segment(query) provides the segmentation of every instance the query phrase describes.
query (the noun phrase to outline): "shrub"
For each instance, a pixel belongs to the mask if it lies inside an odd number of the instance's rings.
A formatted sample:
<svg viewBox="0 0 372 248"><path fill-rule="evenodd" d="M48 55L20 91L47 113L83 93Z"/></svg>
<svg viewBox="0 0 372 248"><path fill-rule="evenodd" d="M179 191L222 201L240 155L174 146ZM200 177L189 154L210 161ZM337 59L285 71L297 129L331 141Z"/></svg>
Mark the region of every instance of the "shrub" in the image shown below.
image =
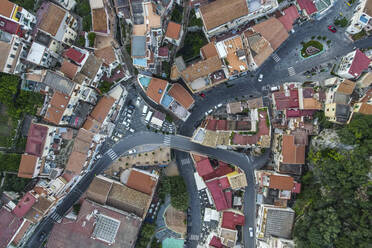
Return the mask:
<svg viewBox="0 0 372 248"><path fill-rule="evenodd" d="M90 32L89 34L88 32L89 47L93 47L94 46L94 42L96 37L96 34L94 32Z"/></svg>

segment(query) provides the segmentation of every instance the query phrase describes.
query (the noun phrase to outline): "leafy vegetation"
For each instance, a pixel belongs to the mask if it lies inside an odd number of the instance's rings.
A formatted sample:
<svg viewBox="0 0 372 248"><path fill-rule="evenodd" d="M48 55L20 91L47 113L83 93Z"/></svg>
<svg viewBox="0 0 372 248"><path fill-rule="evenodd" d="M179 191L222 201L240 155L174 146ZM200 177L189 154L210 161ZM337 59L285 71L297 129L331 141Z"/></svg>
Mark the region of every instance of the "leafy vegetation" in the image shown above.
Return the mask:
<svg viewBox="0 0 372 248"><path fill-rule="evenodd" d="M8 132L1 136L0 143L1 146L11 146L13 138L15 134L15 130L14 128L18 126L18 121L26 114L35 115L38 107L42 106L43 101L43 97L41 94L33 92L20 90L18 88L19 78L15 76L1 73L0 76L0 97L1 109L0 128L0 132L2 135L4 130Z"/></svg>
<svg viewBox="0 0 372 248"><path fill-rule="evenodd" d="M347 19L344 17L341 19L339 18L334 21L334 24L337 26L344 27L348 26L348 22L349 23Z"/></svg>
<svg viewBox="0 0 372 248"><path fill-rule="evenodd" d="M165 197L165 195L170 194L171 200L171 205L175 208L181 211L186 211L188 207L189 203L189 199L187 190L186 185L182 177L180 176L174 176L170 177L164 177L161 181L160 183L159 196L163 201Z"/></svg>
<svg viewBox="0 0 372 248"><path fill-rule="evenodd" d="M36 0L12 0L10 1L18 5L19 5L29 11L33 12L35 1Z"/></svg>
<svg viewBox="0 0 372 248"><path fill-rule="evenodd" d="M136 248L147 248L147 246L155 232L156 227L155 224L153 224L145 223L142 227L139 236L139 238L136 244Z"/></svg>
<svg viewBox="0 0 372 248"><path fill-rule="evenodd" d="M178 51L177 56L182 56L185 61L187 62L197 58L200 56L200 48L207 44L208 42L204 35L205 34L201 31L197 32L188 32L185 38L183 47Z"/></svg>
<svg viewBox="0 0 372 248"><path fill-rule="evenodd" d="M82 17L82 23L83 31L89 32L91 29L92 25L91 10L89 2L89 0L76 0L77 3L75 9L76 14L77 14Z"/></svg>
<svg viewBox="0 0 372 248"><path fill-rule="evenodd" d="M365 30L363 28L363 30L356 34L352 35L352 38L354 41L359 40L367 36L367 34Z"/></svg>
<svg viewBox="0 0 372 248"><path fill-rule="evenodd" d="M193 8L190 13L189 21L188 25L189 27L194 26L203 27L203 23L201 18L197 18L195 12L195 11Z"/></svg>
<svg viewBox="0 0 372 248"><path fill-rule="evenodd" d="M76 42L77 46L81 47L85 47L85 37L83 35L79 35L77 39L76 38Z"/></svg>
<svg viewBox="0 0 372 248"><path fill-rule="evenodd" d="M163 72L165 73L167 78L169 78L171 70L171 67L169 63L170 62L164 61L162 63L162 72Z"/></svg>
<svg viewBox="0 0 372 248"><path fill-rule="evenodd" d="M18 170L21 158L21 155L12 153L0 153L0 162L1 160L0 167L0 171L14 172L18 172Z"/></svg>
<svg viewBox="0 0 372 248"><path fill-rule="evenodd" d="M160 241L155 238L154 237L151 243L151 246L149 247L154 248L162 248L162 243Z"/></svg>
<svg viewBox="0 0 372 248"><path fill-rule="evenodd" d="M100 83L98 89L100 90L102 94L103 94L109 91L112 85L113 84L107 81L103 81L101 82Z"/></svg>
<svg viewBox="0 0 372 248"><path fill-rule="evenodd" d="M183 10L182 6L181 6L177 4L176 4L174 9L173 10L171 14L171 21L181 24L183 17Z"/></svg>
<svg viewBox="0 0 372 248"><path fill-rule="evenodd" d="M5 179L3 187L2 186L1 190L6 191L13 191L18 193L22 193L24 190L26 186L30 181L30 179L22 178L21 178L16 175L11 174L7 174Z"/></svg>
<svg viewBox="0 0 372 248"><path fill-rule="evenodd" d="M371 210L371 186L368 175L371 168L371 161L367 159L372 152L372 134L370 131L372 127L372 116L355 115L350 124L338 130L341 141L347 144L352 144L357 145L355 149L350 151L331 149L326 149L315 152L311 150L308 157L309 161L314 167L313 171L307 172L302 179L302 193L299 195L294 207L297 215L294 231L294 236L298 247L322 248L335 247L369 247L372 239L370 214Z"/></svg>
<svg viewBox="0 0 372 248"><path fill-rule="evenodd" d="M323 49L323 45L319 42L315 40L311 40L303 44L303 46L301 50L301 54L304 58L308 57L312 55L315 55L313 54L308 54L306 51L307 48L310 47L314 47L318 49L319 49L319 51L318 53L322 51ZM323 38L320 36L318 36L319 41L321 39Z"/></svg>
<svg viewBox="0 0 372 248"><path fill-rule="evenodd" d="M93 47L94 46L94 42L96 37L96 33L92 32L90 32L89 34L88 32L89 47Z"/></svg>

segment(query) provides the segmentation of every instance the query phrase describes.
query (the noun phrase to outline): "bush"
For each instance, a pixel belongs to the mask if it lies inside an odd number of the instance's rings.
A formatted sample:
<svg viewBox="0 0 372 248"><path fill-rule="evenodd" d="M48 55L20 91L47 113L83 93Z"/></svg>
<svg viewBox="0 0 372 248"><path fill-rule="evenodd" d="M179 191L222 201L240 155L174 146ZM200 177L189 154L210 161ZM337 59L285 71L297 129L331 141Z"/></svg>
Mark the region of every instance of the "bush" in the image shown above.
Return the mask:
<svg viewBox="0 0 372 248"><path fill-rule="evenodd" d="M344 17L341 19L336 19L334 22L335 25L337 26L344 27L348 26L348 22L349 23L347 19Z"/></svg>
<svg viewBox="0 0 372 248"><path fill-rule="evenodd" d="M89 47L93 47L94 46L94 42L96 37L96 33L92 32L90 32L89 34L88 32Z"/></svg>
<svg viewBox="0 0 372 248"><path fill-rule="evenodd" d="M189 25L188 25L189 27L194 26L203 27L203 23L201 19L202 18L197 18L195 12L195 11L193 8L190 13L189 21Z"/></svg>
<svg viewBox="0 0 372 248"><path fill-rule="evenodd" d="M107 81L103 81L101 82L100 83L98 89L100 90L102 94L103 94L109 91L112 85L113 84Z"/></svg>
<svg viewBox="0 0 372 248"><path fill-rule="evenodd" d="M171 21L178 23L181 23L183 18L183 10L182 6L181 6L177 4L176 4L174 9L171 14Z"/></svg>
<svg viewBox="0 0 372 248"><path fill-rule="evenodd" d="M155 224L151 224L145 223L142 227L140 232L138 240L136 244L136 248L146 248L152 237L155 233L156 228Z"/></svg>
<svg viewBox="0 0 372 248"><path fill-rule="evenodd" d="M306 57L304 58L311 56L306 53L306 49L311 46L312 46L320 50L319 52L323 50L323 45L319 42L315 40L312 40L304 44L301 50L301 53L302 57Z"/></svg>
<svg viewBox="0 0 372 248"><path fill-rule="evenodd" d="M197 58L200 56L200 48L207 44L208 42L204 35L205 34L202 31L198 32L188 32L185 38L183 46L177 53L177 56L182 56L183 58L186 62Z"/></svg>
<svg viewBox="0 0 372 248"><path fill-rule="evenodd" d="M163 201L165 197L165 195L170 194L171 200L171 205L175 208L181 211L186 211L188 207L189 203L189 199L187 190L186 185L182 177L180 176L174 176L170 177L166 177L161 180L159 190L159 196Z"/></svg>
<svg viewBox="0 0 372 248"><path fill-rule="evenodd" d="M17 172L18 172L19 165L21 160L21 156L20 154L10 153L0 153L0 162L1 160L0 167L0 171Z"/></svg>
<svg viewBox="0 0 372 248"><path fill-rule="evenodd" d="M17 175L7 174L5 180L2 190L7 191L13 191L18 193L22 193L24 190L26 186L30 181L30 179L22 178L18 177Z"/></svg>
<svg viewBox="0 0 372 248"><path fill-rule="evenodd" d="M81 47L85 47L85 37L83 35L79 35L76 41L77 46Z"/></svg>
<svg viewBox="0 0 372 248"><path fill-rule="evenodd" d="M352 38L355 42L355 40L359 40L367 36L367 34L365 30L363 28L363 30L356 34L352 35Z"/></svg>

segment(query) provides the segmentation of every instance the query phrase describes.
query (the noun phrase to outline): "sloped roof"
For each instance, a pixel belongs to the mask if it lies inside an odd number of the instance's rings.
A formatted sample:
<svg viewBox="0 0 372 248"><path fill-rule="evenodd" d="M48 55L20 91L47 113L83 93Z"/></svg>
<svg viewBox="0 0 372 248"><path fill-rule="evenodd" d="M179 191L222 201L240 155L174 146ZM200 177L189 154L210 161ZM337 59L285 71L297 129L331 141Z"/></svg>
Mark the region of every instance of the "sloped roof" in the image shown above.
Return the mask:
<svg viewBox="0 0 372 248"><path fill-rule="evenodd" d="M291 31L293 28L293 24L296 19L300 17L296 6L294 5L291 6L283 10L284 14L284 16L279 17L278 20L283 24L287 31Z"/></svg>
<svg viewBox="0 0 372 248"><path fill-rule="evenodd" d="M171 96L184 107L187 109L189 109L195 101L191 95L181 84L176 83L172 85L172 86L168 92L169 95Z"/></svg>
<svg viewBox="0 0 372 248"><path fill-rule="evenodd" d="M96 120L101 123L103 123L103 122L107 116L111 108L115 102L115 100L113 97L109 96L105 96L101 98L93 110L90 115L92 117Z"/></svg>
<svg viewBox="0 0 372 248"><path fill-rule="evenodd" d="M292 190L294 186L294 181L293 177L288 176L270 175L270 181L269 188L277 189L282 190Z"/></svg>
<svg viewBox="0 0 372 248"><path fill-rule="evenodd" d="M247 4L246 0L217 0L200 7L200 10L203 21L207 31L222 25L228 22L230 22L240 17L247 15L249 13Z"/></svg>
<svg viewBox="0 0 372 248"><path fill-rule="evenodd" d="M305 145L295 145L295 139L294 135L283 135L282 146L283 163L286 164L304 164L305 162Z"/></svg>
<svg viewBox="0 0 372 248"><path fill-rule="evenodd" d="M240 226L244 226L245 222L245 217L244 215L229 211L225 211L222 215L222 222L221 227L224 228L232 230L236 230L236 226L238 225Z"/></svg>
<svg viewBox="0 0 372 248"><path fill-rule="evenodd" d="M206 59L211 58L211 57L218 56L218 53L216 48L214 44L214 42L209 42L209 43L203 46L200 50L205 60Z"/></svg>
<svg viewBox="0 0 372 248"><path fill-rule="evenodd" d="M70 59L79 64L82 62L85 57L85 54L81 53L81 52L74 48L70 48L66 50L65 50L63 54L66 57Z"/></svg>
<svg viewBox="0 0 372 248"><path fill-rule="evenodd" d="M110 191L112 186L112 182L109 181L99 177L95 177L89 187L87 191L87 197L95 202L105 205Z"/></svg>
<svg viewBox="0 0 372 248"><path fill-rule="evenodd" d="M339 93L341 93L347 95L351 95L353 92L355 88L356 85L357 84L347 79L345 79L338 87L336 92Z"/></svg>
<svg viewBox="0 0 372 248"><path fill-rule="evenodd" d="M146 91L147 96L155 102L159 104L162 97L165 92L168 82L164 80L156 78L151 78L151 80Z"/></svg>
<svg viewBox="0 0 372 248"><path fill-rule="evenodd" d="M40 157L42 155L45 143L48 133L48 127L46 126L33 123L31 123L28 133L28 136L25 151L26 153L34 155Z"/></svg>
<svg viewBox="0 0 372 248"><path fill-rule="evenodd" d="M7 246L18 229L21 225L23 221L23 220L18 218L16 215L9 211L4 208L6 207L1 207L0 210L0 231L1 229L0 236L0 247L7 247Z"/></svg>
<svg viewBox="0 0 372 248"><path fill-rule="evenodd" d="M67 77L71 79L73 79L77 72L78 68L78 66L72 63L65 59L64 59L61 66L60 71Z"/></svg>
<svg viewBox="0 0 372 248"><path fill-rule="evenodd" d="M312 0L297 0L297 2L299 5L301 10L306 10L306 12L309 16L310 15L314 13L318 11L317 10L316 6Z"/></svg>
<svg viewBox="0 0 372 248"><path fill-rule="evenodd" d="M198 173L200 176L204 176L214 172L214 170L211 164L209 159L207 158L204 159L200 161L196 162L196 169Z"/></svg>
<svg viewBox="0 0 372 248"><path fill-rule="evenodd" d="M203 60L189 66L184 70L181 73L183 77L186 82L190 83L199 78L207 76L211 73L212 73L222 68L222 64L221 60L218 56L214 56L205 60Z"/></svg>
<svg viewBox="0 0 372 248"><path fill-rule="evenodd" d="M102 60L106 65L110 65L112 63L116 61L115 51L111 45L108 46L103 48L97 49L94 52L94 53L98 58L102 59Z"/></svg>
<svg viewBox="0 0 372 248"><path fill-rule="evenodd" d="M126 185L131 188L139 191L148 195L152 195L153 190L154 192L154 187L156 186L157 180L156 178L138 170L132 169L131 171L127 182Z"/></svg>
<svg viewBox="0 0 372 248"><path fill-rule="evenodd" d="M253 30L259 33L270 43L272 48L275 50L285 41L288 37L289 36L287 31L283 25L277 18L273 17L271 17L271 18L267 20L253 26Z"/></svg>
<svg viewBox="0 0 372 248"><path fill-rule="evenodd" d="M181 28L182 28L181 24L180 24L170 21L168 24L165 36L166 37L176 40L178 40L180 38Z"/></svg>
<svg viewBox="0 0 372 248"><path fill-rule="evenodd" d="M58 126L63 116L63 114L69 102L70 98L69 96L60 92L56 91L55 91L50 102L50 104L44 117L44 121L45 120Z"/></svg>
<svg viewBox="0 0 372 248"><path fill-rule="evenodd" d="M351 65L349 71L349 73L355 77L357 77L365 70L366 70L371 62L371 60L362 52L358 49L357 49Z"/></svg>
<svg viewBox="0 0 372 248"><path fill-rule="evenodd" d="M13 10L15 6L15 4L7 0L0 0L0 7L1 5L0 11L0 15L4 16L8 18L10 18L12 14Z"/></svg>
<svg viewBox="0 0 372 248"><path fill-rule="evenodd" d="M52 34L50 35L55 36L67 12L62 8L50 2L48 2L47 7L48 5L48 10L44 12L43 11L44 15L43 14L42 19L38 28L42 30L47 33Z"/></svg>
<svg viewBox="0 0 372 248"><path fill-rule="evenodd" d="M33 175L37 164L38 158L37 156L32 155L22 154L21 160L18 171L18 177L27 178L33 178Z"/></svg>
<svg viewBox="0 0 372 248"><path fill-rule="evenodd" d="M29 192L27 192L21 199L13 210L13 213L19 218L21 218L25 216L27 212L31 209L34 204L35 204L36 200L35 196L33 195Z"/></svg>
<svg viewBox="0 0 372 248"><path fill-rule="evenodd" d="M101 8L97 9L93 9L92 12L92 28L94 32L108 33L107 22L107 17L106 13L105 8Z"/></svg>

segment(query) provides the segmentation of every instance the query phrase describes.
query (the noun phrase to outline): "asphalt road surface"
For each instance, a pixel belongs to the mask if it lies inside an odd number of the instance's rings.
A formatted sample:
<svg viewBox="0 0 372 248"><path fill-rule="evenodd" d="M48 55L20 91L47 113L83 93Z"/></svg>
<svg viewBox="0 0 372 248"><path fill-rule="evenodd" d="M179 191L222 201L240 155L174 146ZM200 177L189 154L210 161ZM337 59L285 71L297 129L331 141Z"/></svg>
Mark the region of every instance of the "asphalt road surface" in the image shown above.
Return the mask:
<svg viewBox="0 0 372 248"><path fill-rule="evenodd" d="M54 222L62 218L87 189L95 176L101 173L109 167L111 163L129 150L137 146L148 144L156 144L167 145L174 149L186 152L192 151L238 166L246 172L248 178L249 184L246 188L246 193L245 201L246 205L244 209L246 217L246 226L243 228L248 228L248 226L254 226L255 220L255 212L251 210L255 208L255 194L253 172L257 161L242 154L230 151L208 147L192 142L188 137L176 135L166 135L149 132L139 132L122 139L103 155L101 159L97 160L92 167L92 170L85 174L73 189L51 213L43 219L28 241L25 247L39 247L44 240L40 240L41 233L48 233L52 228ZM193 168L191 163L186 167L180 166L182 173L189 176L184 176L189 190L197 194L195 182L193 176ZM254 247L254 239L247 236L243 239L249 241L244 243L246 247ZM196 226L192 229L191 233L199 235L200 226ZM192 218L201 221L200 210L198 215L196 210L195 217L193 214ZM195 240L190 247L197 246ZM244 230L244 236L248 235L248 231ZM196 202L196 209L198 205Z"/></svg>

